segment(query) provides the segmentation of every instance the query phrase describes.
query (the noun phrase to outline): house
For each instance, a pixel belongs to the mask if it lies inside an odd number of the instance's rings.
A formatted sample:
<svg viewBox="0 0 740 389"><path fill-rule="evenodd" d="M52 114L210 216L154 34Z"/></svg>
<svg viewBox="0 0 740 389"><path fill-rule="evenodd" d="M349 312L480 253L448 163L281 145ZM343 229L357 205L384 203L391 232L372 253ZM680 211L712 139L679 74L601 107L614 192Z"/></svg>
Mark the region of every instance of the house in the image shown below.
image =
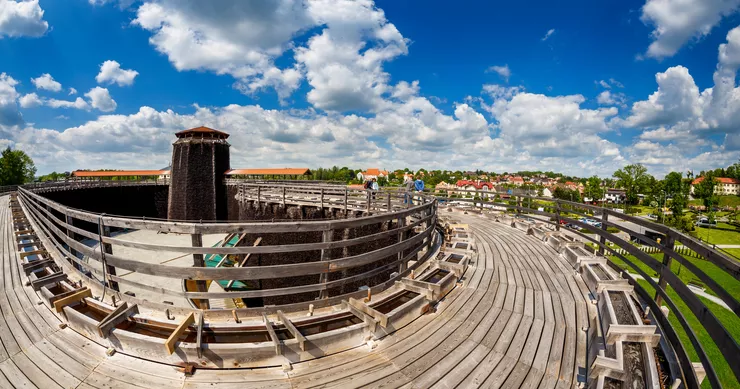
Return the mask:
<svg viewBox="0 0 740 389"><path fill-rule="evenodd" d="M474 181L470 180L458 180L455 185L456 188L460 190L459 194L465 194L472 195L463 191L488 192L495 192L494 184L490 182L485 182L478 180Z"/></svg>
<svg viewBox="0 0 740 389"><path fill-rule="evenodd" d="M388 171L381 170L377 168L368 168L367 171L361 172L360 175L363 176L359 179L364 180L371 180L374 178L378 179L382 177L386 177L390 176Z"/></svg>
<svg viewBox="0 0 740 389"><path fill-rule="evenodd" d="M516 186L520 186L524 184L524 179L520 176L514 176L509 179L509 181L510 183Z"/></svg>
<svg viewBox="0 0 740 389"><path fill-rule="evenodd" d="M715 186L714 193L718 195L740 195L740 180L731 178L719 177L714 178L717 182ZM704 177L698 177L691 183L690 192L692 194L694 194L694 187L704 180Z"/></svg>
<svg viewBox="0 0 740 389"><path fill-rule="evenodd" d="M456 186L442 181L435 186L435 190L438 191L444 191L451 190L456 188Z"/></svg>
<svg viewBox="0 0 740 389"><path fill-rule="evenodd" d="M553 195L549 188L544 188L542 191L542 196L548 198L552 198L553 196Z"/></svg>
<svg viewBox="0 0 740 389"><path fill-rule="evenodd" d="M618 204L623 202L626 198L626 191L621 189L608 189L604 196L605 201L609 203L613 203Z"/></svg>

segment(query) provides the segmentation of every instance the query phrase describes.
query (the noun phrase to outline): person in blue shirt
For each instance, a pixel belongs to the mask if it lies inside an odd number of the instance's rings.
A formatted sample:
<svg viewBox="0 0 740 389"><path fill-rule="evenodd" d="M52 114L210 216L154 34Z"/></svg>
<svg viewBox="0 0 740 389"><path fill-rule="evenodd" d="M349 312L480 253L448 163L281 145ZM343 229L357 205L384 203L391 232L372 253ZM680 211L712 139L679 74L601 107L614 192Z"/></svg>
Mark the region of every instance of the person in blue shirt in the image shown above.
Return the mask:
<svg viewBox="0 0 740 389"><path fill-rule="evenodd" d="M414 190L418 193L422 193L424 189L424 181L417 177L415 181L413 182Z"/></svg>

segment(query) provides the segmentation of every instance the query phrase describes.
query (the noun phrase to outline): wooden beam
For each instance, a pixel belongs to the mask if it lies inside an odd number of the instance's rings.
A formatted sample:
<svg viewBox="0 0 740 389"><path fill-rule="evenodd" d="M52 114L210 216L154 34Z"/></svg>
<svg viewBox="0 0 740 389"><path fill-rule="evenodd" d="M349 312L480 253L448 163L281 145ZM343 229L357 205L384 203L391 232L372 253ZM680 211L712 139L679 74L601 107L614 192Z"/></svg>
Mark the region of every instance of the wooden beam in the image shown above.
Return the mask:
<svg viewBox="0 0 740 389"><path fill-rule="evenodd" d="M165 343L165 348L168 354L173 354L174 352L175 346L179 338L185 331L189 326L195 322L195 317L192 311L178 326L168 338Z"/></svg>
<svg viewBox="0 0 740 389"><path fill-rule="evenodd" d="M193 266L197 268L205 268L205 263L203 254L193 254ZM197 233L195 234L191 234L191 240L192 246L197 247L202 247L202 234ZM196 290L199 292L208 292L207 280L196 280ZM208 299L201 299L197 301L199 309L209 309L210 307Z"/></svg>
<svg viewBox="0 0 740 389"><path fill-rule="evenodd" d="M306 344L307 340L294 325L291 320L287 318L281 310L278 310L277 313L278 317L283 324L286 328L295 338L298 342L299 346L302 351L306 351Z"/></svg>
<svg viewBox="0 0 740 389"><path fill-rule="evenodd" d="M66 306L76 302L83 301L87 297L92 298L92 293L90 289L85 289L71 295L58 300L53 303L55 311L58 313L62 312L63 308Z"/></svg>
<svg viewBox="0 0 740 389"><path fill-rule="evenodd" d="M35 232L34 231L30 229L25 229L23 230L16 231L13 233L17 236L26 234L31 233Z"/></svg>
<svg viewBox="0 0 740 389"><path fill-rule="evenodd" d="M271 322L263 311L262 315L265 326L275 347L275 351L276 355L282 355L281 343L277 336Z"/></svg>
<svg viewBox="0 0 740 389"><path fill-rule="evenodd" d="M108 315L100 321L97 327L100 336L106 340L111 330L121 323L125 321L130 317L139 312L136 304L129 306L127 302L122 302L119 306Z"/></svg>
<svg viewBox="0 0 740 389"><path fill-rule="evenodd" d="M20 258L22 259L28 256L35 255L41 255L46 253L46 250L40 249L38 250L34 250L30 251L20 252Z"/></svg>
<svg viewBox="0 0 740 389"><path fill-rule="evenodd" d="M34 290L38 291L40 288L42 286L54 283L67 279L67 275L60 271L61 272L54 273L43 277L33 281L31 281L31 285Z"/></svg>
<svg viewBox="0 0 740 389"><path fill-rule="evenodd" d="M54 264L54 260L47 258L45 258L45 259L27 262L22 264L25 273L28 274L34 271L39 269Z"/></svg>

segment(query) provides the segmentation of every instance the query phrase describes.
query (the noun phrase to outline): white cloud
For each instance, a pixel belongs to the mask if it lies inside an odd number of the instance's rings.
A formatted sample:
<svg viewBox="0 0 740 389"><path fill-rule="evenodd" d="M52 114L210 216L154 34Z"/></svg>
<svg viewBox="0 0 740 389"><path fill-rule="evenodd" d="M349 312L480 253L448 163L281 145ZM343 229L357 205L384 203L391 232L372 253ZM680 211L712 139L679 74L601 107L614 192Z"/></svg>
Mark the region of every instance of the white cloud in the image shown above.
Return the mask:
<svg viewBox="0 0 740 389"><path fill-rule="evenodd" d="M66 120L70 119L69 118L68 116L64 115L59 115L55 117L55 119Z"/></svg>
<svg viewBox="0 0 740 389"><path fill-rule="evenodd" d="M597 97L597 102L601 105L616 105L625 106L627 100L625 95L621 93L608 90L601 92Z"/></svg>
<svg viewBox="0 0 740 389"><path fill-rule="evenodd" d="M363 110L378 110L384 103L384 98L393 90L388 84L389 76L382 68L382 63L407 53L407 42L393 24L388 22L383 11L376 8L372 0L283 0L271 2L256 2L233 0L223 0L218 8L204 2L164 0L157 2L148 2L139 7L134 23L153 33L150 42L159 51L165 54L178 70L206 70L233 76L236 80L233 86L244 93L251 94L268 87L276 90L281 101L287 99L306 77L311 87L307 100L317 108L334 111ZM275 60L282 56L287 57L292 50L294 62L281 69L275 65ZM297 47L293 40L308 31L315 34L307 38L307 45Z"/></svg>
<svg viewBox="0 0 740 389"><path fill-rule="evenodd" d="M548 40L556 31L555 29L549 29L541 40L544 41Z"/></svg>
<svg viewBox="0 0 740 389"><path fill-rule="evenodd" d="M31 93L23 96L18 100L19 103L22 108L30 108L37 107L43 105L43 102L36 93Z"/></svg>
<svg viewBox="0 0 740 389"><path fill-rule="evenodd" d="M504 81L508 82L511 75L511 71L507 64L503 66L492 66L487 69L487 72L494 72L498 74Z"/></svg>
<svg viewBox="0 0 740 389"><path fill-rule="evenodd" d="M22 115L20 114L16 100L19 97L15 87L18 83L17 81L5 73L0 73L0 126L10 126L19 125L23 123Z"/></svg>
<svg viewBox="0 0 740 389"><path fill-rule="evenodd" d="M69 90L68 96L69 95L73 95L77 94L77 90L74 88L70 87Z"/></svg>
<svg viewBox="0 0 740 389"><path fill-rule="evenodd" d="M44 103L48 106L52 108L68 108L86 110L90 110L90 105L84 100L80 97L77 97L74 101L70 101L54 99L49 99ZM114 103L114 109L115 107L115 101Z"/></svg>
<svg viewBox="0 0 740 389"><path fill-rule="evenodd" d="M95 87L89 90L85 95L90 101L90 105L94 108L104 112L110 112L116 110L117 104L111 97L107 88ZM82 100L80 97L76 101Z"/></svg>
<svg viewBox="0 0 740 389"><path fill-rule="evenodd" d="M32 82L36 88L36 89L57 92L61 91L62 86L59 82L55 81L49 73L46 73L36 78L31 79Z"/></svg>
<svg viewBox="0 0 740 389"><path fill-rule="evenodd" d="M420 90L419 85L419 81L417 80L410 83L405 81L401 81L397 84L395 86L392 93L392 97L402 100L407 100L410 98L418 95Z"/></svg>
<svg viewBox="0 0 740 389"><path fill-rule="evenodd" d="M117 61L107 60L100 66L100 71L95 80L100 84L111 84L115 83L120 86L129 86L133 84L135 77L139 74L137 71L130 69L121 69L120 65Z"/></svg>
<svg viewBox="0 0 740 389"><path fill-rule="evenodd" d="M635 127L646 127L675 124L679 122L694 119L700 116L704 100L687 68L680 66L674 66L661 73L656 74L656 80L658 84L658 90L649 96L648 100L635 102L632 107L631 115L626 119L629 125Z"/></svg>
<svg viewBox="0 0 740 389"><path fill-rule="evenodd" d="M38 37L43 35L48 29L48 23L43 20L44 11L39 5L37 0L24 1L4 0L0 0L0 40L3 36L16 37L26 36L33 37Z"/></svg>
<svg viewBox="0 0 740 389"><path fill-rule="evenodd" d="M607 82L605 80L602 80L598 81L593 81L598 85L599 85L604 88L609 89L611 88L611 85Z"/></svg>
<svg viewBox="0 0 740 389"><path fill-rule="evenodd" d="M610 78L609 81L611 84L612 85L619 88L624 88L624 85L620 82L613 78Z"/></svg>
<svg viewBox="0 0 740 389"><path fill-rule="evenodd" d="M647 0L642 9L641 20L645 23L653 26L654 30L651 34L653 41L648 48L646 56L659 59L672 56L687 42L693 38L700 39L710 33L713 27L719 23L722 18L736 12L740 6L740 0Z"/></svg>

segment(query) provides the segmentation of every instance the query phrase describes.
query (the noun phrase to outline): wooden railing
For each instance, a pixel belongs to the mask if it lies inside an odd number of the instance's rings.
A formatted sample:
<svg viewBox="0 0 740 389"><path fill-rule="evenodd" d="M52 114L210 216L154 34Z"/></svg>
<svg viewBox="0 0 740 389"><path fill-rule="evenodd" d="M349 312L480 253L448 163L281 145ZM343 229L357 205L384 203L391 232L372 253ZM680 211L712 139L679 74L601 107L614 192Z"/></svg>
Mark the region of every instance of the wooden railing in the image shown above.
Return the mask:
<svg viewBox="0 0 740 389"><path fill-rule="evenodd" d="M102 284L111 293L138 290L162 297L159 301L137 299L122 294L122 298L152 309L179 309L161 302L170 297L192 300L252 298L293 295L317 291L324 301L310 301L318 306L329 305L365 292L356 292L330 296L326 291L346 284L366 281L385 272L398 274L386 281L368 285L375 293L387 287L422 263L421 259L435 243L436 201L433 197L418 195L414 205L403 203L403 196L386 198L382 202L392 206L384 208L370 197L371 211L367 213L368 195L365 191L341 190L338 194L348 194L340 207L368 216L310 221L253 222L184 222L110 216L68 207L39 195L48 188L19 188L19 199L28 216L53 245L66 269L95 284ZM130 272L172 279L171 285L181 285L184 280L194 280L200 284L210 280L265 280L290 277L318 276L318 282L281 288L218 292L175 290L152 284L132 276ZM309 234L308 243L228 247L200 247L204 234L246 234L254 236L279 238L280 234ZM229 267L204 267L203 255L237 256L283 253L314 257L303 262L263 266ZM161 245L111 236L111 230L144 230L159 233L189 234L193 245L183 246ZM193 256L193 266L178 266L143 261L120 253L120 248L134 249L155 256L159 252L173 252ZM321 208L321 199L314 199L314 189L285 186L268 190L266 186L258 185L268 195L288 193L281 200L284 205L304 205L299 199ZM325 206L333 206L328 196L337 193L326 191ZM260 197L260 201L280 204L275 198ZM92 241L93 245L80 243L84 238ZM244 195L248 197L254 188L250 186ZM412 260L417 262L413 267L406 266ZM122 270L130 273L124 277L120 275ZM349 200L363 198L362 202Z"/></svg>
<svg viewBox="0 0 740 389"><path fill-rule="evenodd" d="M455 190L445 191L433 190L439 202L456 202L470 204L470 208L482 210L495 207L520 214L525 213L547 217L536 221L554 224L560 230L561 221L589 231L599 237L594 238L575 229L570 231L598 246L600 253L608 252L628 265L655 289L656 294L652 296L626 272L621 274L634 286L637 293L645 300L666 334L666 338L675 350L684 376L683 382L690 388L699 388L698 381L685 348L680 342L676 333L658 307L662 301L670 308L671 314L675 315L688 337L706 371L707 377L713 388L722 387L711 361L686 318L669 296L667 291L669 285L695 316L714 342L736 377L740 382L740 364L737 359L740 354L740 346L728 330L711 311L670 268L672 261L677 261L690 271L725 303L736 316L740 314L739 296L734 296L698 267L674 250L674 243L679 242L700 255L735 279L740 281L740 262L677 230L638 217L626 215L611 209L556 199L521 195L508 197L503 201L496 192ZM606 231L607 227L613 227L639 239L647 245L660 249L664 255L663 261L658 261L626 240ZM663 237L660 242L614 221L618 218L660 233ZM659 281L655 281L635 263L610 246L607 242L617 246L644 263L659 275ZM598 220L602 223L600 228L570 217L562 216L563 212ZM535 207L523 206L539 202L542 212ZM612 267L621 271L614 263L609 262ZM447 196L454 193L456 197Z"/></svg>

